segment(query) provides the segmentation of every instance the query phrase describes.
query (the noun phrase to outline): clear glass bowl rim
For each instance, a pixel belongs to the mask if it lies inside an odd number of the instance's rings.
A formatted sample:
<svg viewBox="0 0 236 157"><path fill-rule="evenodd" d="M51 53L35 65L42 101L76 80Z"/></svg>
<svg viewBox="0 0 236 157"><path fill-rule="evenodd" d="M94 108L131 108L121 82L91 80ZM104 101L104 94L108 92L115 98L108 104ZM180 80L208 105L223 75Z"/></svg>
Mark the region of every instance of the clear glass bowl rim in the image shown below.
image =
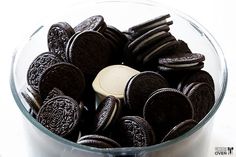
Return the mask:
<svg viewBox="0 0 236 157"><path fill-rule="evenodd" d="M124 153L129 154L145 152L153 151L157 151L163 148L179 142L190 136L204 126L214 115L218 109L224 97L226 90L228 79L228 72L226 63L224 55L219 45L212 35L200 24L195 20L189 16L182 12L178 10L169 8L169 7L154 1L134 0L136 1L120 0L113 1L105 0L98 0L93 2L96 3L130 3L146 5L150 5L154 7L156 6L164 8L177 15L189 22L192 23L202 30L215 49L219 58L221 64L223 68L223 74L222 87L220 91L219 98L215 103L214 107L211 110L205 117L205 118L200 121L197 126L196 126L191 130L179 137L169 141L162 143L150 146L139 148L141 147L130 147L120 148L104 149L96 148L80 145L65 139L53 133L44 127L33 118L28 112L21 101L17 91L16 86L14 79L14 71L15 57L18 51L13 54L12 64L11 62L10 84L11 90L16 103L23 114L34 126L45 134L57 141L69 146L86 151L97 153L119 154ZM43 27L42 26L35 32L34 32L32 36Z"/></svg>

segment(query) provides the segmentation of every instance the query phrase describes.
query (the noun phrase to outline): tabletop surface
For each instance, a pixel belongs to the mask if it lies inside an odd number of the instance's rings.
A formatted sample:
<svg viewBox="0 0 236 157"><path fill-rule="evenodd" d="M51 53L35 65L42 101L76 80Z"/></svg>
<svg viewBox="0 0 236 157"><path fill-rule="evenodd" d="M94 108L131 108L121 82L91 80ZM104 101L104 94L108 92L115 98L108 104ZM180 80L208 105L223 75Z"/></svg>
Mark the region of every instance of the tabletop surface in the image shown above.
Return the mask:
<svg viewBox="0 0 236 157"><path fill-rule="evenodd" d="M28 37L42 22L48 13L53 13L53 9L58 9L71 6L81 0L70 0L66 1L60 0L50 0L52 1L42 0L38 1L24 0L19 1L15 0L10 0L6 1L0 1L0 18L1 22L0 29L0 51L1 55L0 60L0 111L0 122L1 126L0 133L0 157L24 156L25 151L21 149L24 144L24 138L22 135L23 128L20 124L21 114L19 110L16 106L11 94L9 82L10 68L12 53L17 45L24 37ZM225 55L227 62L229 76L228 83L228 87L222 104L215 116L214 125L210 149L209 153L209 157L216 157L215 150L216 147L234 147L234 152L230 156L236 157L236 113L236 105L234 104L236 101L236 86L235 82L236 78L236 70L234 69L236 65L235 56L236 58L236 50L235 46L236 42L235 38L236 32L236 24L235 19L236 11L235 6L232 0L225 1L221 0L196 0L198 1L180 0L176 1L172 0L155 0L179 10L191 16L204 26L213 35L220 45Z"/></svg>

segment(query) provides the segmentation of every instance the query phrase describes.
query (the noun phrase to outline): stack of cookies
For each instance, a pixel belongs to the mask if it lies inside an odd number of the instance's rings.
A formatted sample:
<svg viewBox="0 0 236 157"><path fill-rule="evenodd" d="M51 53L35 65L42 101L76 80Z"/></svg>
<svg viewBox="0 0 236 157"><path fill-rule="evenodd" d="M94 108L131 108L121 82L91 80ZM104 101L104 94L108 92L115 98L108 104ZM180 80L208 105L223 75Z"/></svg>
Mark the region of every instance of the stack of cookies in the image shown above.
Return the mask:
<svg viewBox="0 0 236 157"><path fill-rule="evenodd" d="M122 31L113 26L107 24L101 15L92 16L86 19L73 28L66 22L58 22L49 28L47 37L48 51L43 52L34 59L30 65L27 74L27 86L22 90L21 94L30 107L29 113L48 130L64 138L82 145L100 148L133 147L143 147L161 143L178 137L195 127L210 111L215 102L214 85L213 79L207 71L203 70L205 58L203 54L191 50L186 42L172 35L170 27L174 22L170 20L170 15L166 14L133 26Z"/></svg>

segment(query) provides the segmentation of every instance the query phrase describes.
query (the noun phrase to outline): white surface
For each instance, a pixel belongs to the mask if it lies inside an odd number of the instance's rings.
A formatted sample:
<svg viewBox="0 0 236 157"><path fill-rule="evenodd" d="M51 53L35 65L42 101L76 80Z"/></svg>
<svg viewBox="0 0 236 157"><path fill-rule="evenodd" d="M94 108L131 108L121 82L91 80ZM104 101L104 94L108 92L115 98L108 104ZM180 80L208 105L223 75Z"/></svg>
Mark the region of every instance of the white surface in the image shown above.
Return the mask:
<svg viewBox="0 0 236 157"><path fill-rule="evenodd" d="M5 1L0 1L0 18L1 22L0 31L0 50L1 54L0 61L1 74L0 79L0 122L1 126L0 131L0 157L24 156L26 152L20 148L25 143L21 133L20 113L13 100L10 90L9 80L11 56L14 49L21 41L23 39L27 37L47 18L47 14L56 14L62 7L71 6L80 0L70 0L66 1L60 0L43 0L39 1L23 0L9 0ZM229 75L228 86L226 94L222 104L215 117L215 123L209 157L216 157L215 152L215 147L234 147L234 151L232 156L236 157L236 106L234 103L236 102L236 85L234 81L236 80L236 72L234 68L236 65L235 57L236 57L235 39L236 31L236 24L235 20L236 10L233 0L224 1L222 0L197 0L193 1L187 0L180 0L176 1L172 0L158 0L161 2L186 13L195 19L208 29L218 42L224 51L228 66Z"/></svg>

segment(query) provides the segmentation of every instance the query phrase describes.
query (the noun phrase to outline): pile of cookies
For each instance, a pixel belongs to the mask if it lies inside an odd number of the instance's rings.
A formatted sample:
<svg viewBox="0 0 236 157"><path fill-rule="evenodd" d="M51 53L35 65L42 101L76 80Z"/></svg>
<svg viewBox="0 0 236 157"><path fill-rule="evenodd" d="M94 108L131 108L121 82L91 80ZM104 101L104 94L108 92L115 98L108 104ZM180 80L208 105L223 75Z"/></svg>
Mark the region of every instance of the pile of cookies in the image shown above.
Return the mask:
<svg viewBox="0 0 236 157"><path fill-rule="evenodd" d="M21 92L24 99L30 106L30 114L40 123L50 131L62 137L82 145L100 148L133 147L144 147L167 141L180 136L190 130L208 114L215 102L214 88L214 81L210 74L203 70L205 58L204 54L192 52L185 41L175 38L171 33L170 28L174 21L169 21L170 15L166 14L131 27L123 32L113 26L108 25L100 14L86 19L73 28L67 22L59 22L51 26L48 31L47 41L48 45L48 52L43 52L34 59L30 65L27 74L27 85Z"/></svg>

